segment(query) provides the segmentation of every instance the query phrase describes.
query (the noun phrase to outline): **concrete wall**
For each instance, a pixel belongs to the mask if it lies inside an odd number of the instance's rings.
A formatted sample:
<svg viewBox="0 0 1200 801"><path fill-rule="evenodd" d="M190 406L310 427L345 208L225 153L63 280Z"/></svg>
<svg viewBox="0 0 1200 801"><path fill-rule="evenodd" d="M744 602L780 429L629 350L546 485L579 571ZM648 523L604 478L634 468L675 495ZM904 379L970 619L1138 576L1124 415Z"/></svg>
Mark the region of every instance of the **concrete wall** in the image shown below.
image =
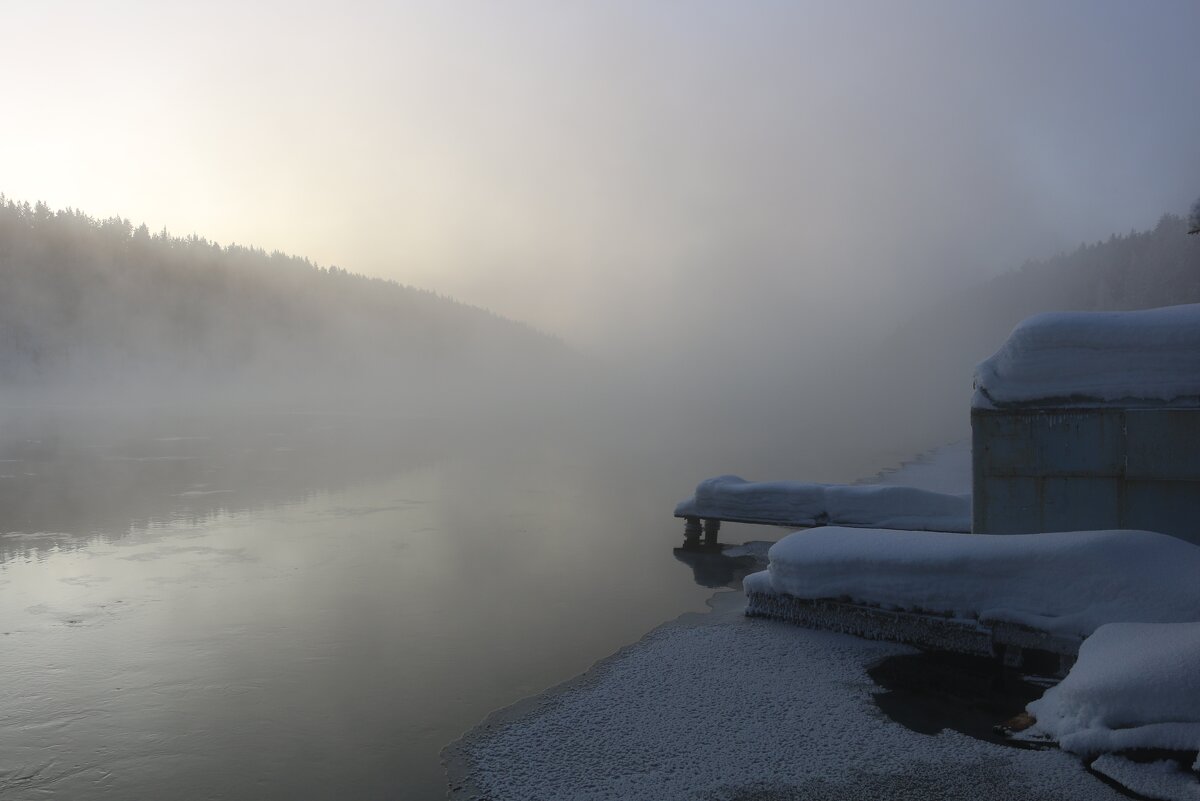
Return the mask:
<svg viewBox="0 0 1200 801"><path fill-rule="evenodd" d="M1009 533L1118 528L1158 530L1200 544L1200 409L1039 409L1035 410L973 410L973 530L978 533Z"/></svg>

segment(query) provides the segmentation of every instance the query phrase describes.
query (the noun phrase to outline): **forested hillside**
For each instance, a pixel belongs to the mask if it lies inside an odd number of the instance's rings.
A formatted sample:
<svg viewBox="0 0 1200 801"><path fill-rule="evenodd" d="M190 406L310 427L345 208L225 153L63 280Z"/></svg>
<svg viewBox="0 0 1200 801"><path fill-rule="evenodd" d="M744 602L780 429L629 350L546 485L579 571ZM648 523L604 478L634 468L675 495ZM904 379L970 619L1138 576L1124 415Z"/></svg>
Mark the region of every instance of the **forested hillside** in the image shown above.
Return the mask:
<svg viewBox="0 0 1200 801"><path fill-rule="evenodd" d="M190 392L231 389L263 397L277 390L319 396L364 392L396 398L427 398L441 390L463 392L472 386L496 390L543 375L570 361L568 351L558 341L486 311L396 283L315 265L303 258L234 245L222 246L196 236L180 238L117 218L98 220L74 210L53 211L44 204L15 203L0 196L0 384L6 392L70 389L101 394L120 387L125 392L172 388Z"/></svg>
<svg viewBox="0 0 1200 801"><path fill-rule="evenodd" d="M1048 259L1027 262L1021 268L952 295L928 307L895 332L872 372L873 380L900 391L895 400L907 405L915 421L935 432L947 427L947 420L965 430L974 366L998 348L1016 324L1032 314L1057 310L1121 310L1200 302L1200 236L1188 235L1189 223L1182 217L1170 214L1163 216L1153 230L1118 235Z"/></svg>

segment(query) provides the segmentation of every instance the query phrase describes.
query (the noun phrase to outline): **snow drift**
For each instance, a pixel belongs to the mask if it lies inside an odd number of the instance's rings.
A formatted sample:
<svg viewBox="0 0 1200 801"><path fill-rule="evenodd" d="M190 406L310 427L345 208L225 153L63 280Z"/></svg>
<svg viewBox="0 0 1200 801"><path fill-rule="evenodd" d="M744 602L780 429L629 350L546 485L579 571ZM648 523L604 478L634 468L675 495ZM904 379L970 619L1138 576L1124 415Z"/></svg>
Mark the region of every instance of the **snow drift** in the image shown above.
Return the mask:
<svg viewBox="0 0 1200 801"><path fill-rule="evenodd" d="M888 608L948 615L955 618L1026 625L1055 635L1086 637L1103 624L1114 622L1179 622L1200 620L1200 547L1164 534L1125 530L1014 535L988 535L827 527L792 533L769 549L769 569L745 578L745 592L785 594L804 599L841 599Z"/></svg>
<svg viewBox="0 0 1200 801"><path fill-rule="evenodd" d="M1084 755L1135 749L1200 751L1200 622L1178 623L1113 623L1099 627L1080 647L1078 660L1066 678L1027 707L1038 723L1025 734L1047 736L1057 741L1064 750Z"/></svg>

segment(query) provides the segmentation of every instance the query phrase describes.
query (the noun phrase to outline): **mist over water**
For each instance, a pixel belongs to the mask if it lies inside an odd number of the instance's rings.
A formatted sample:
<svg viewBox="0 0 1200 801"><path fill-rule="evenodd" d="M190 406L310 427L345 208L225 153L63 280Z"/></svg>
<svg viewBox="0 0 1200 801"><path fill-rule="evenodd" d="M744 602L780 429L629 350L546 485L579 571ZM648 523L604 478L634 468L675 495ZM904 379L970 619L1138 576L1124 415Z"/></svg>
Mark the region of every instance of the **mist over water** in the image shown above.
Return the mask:
<svg viewBox="0 0 1200 801"><path fill-rule="evenodd" d="M703 478L731 472L752 480L854 481L968 434L972 370L1024 316L1051 309L1121 309L1200 301L1200 241L1179 216L1200 193L1199 8L1195 3L644 3L237 3L220 0L195 8L139 2L6 7L0 36L10 63L28 66L9 87L0 143L0 695L0 799L326 799L442 796L441 748L496 709L560 682L709 596L671 552L683 535L671 509ZM782 533L726 526L726 542Z"/></svg>
<svg viewBox="0 0 1200 801"><path fill-rule="evenodd" d="M681 440L640 447L641 432L549 427L533 434L400 418L362 419L336 415L59 414L5 414L0 452L0 627L6 685L0 697L8 724L0 735L0 798L221 798L438 797L445 791L439 750L492 711L571 677L664 620L702 605L708 593L671 554L682 534L670 508L705 471L703 451ZM811 476L823 473L816 453L777 454ZM728 526L726 539L751 533ZM863 461L860 473L883 465Z"/></svg>

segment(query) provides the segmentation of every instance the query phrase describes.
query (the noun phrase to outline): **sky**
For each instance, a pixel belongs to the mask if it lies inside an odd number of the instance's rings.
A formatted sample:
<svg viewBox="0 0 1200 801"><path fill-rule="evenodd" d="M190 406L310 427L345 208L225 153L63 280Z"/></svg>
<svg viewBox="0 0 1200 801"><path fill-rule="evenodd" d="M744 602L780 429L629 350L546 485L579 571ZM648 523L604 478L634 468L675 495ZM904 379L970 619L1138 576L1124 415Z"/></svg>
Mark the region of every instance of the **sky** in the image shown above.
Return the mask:
<svg viewBox="0 0 1200 801"><path fill-rule="evenodd" d="M757 342L811 341L831 324L869 336L873 322L991 274L1185 210L1200 192L1200 2L644 2L353 2L1 2L0 47L9 69L0 134L0 193L217 240L258 245L453 295L603 353L753 348Z"/></svg>

